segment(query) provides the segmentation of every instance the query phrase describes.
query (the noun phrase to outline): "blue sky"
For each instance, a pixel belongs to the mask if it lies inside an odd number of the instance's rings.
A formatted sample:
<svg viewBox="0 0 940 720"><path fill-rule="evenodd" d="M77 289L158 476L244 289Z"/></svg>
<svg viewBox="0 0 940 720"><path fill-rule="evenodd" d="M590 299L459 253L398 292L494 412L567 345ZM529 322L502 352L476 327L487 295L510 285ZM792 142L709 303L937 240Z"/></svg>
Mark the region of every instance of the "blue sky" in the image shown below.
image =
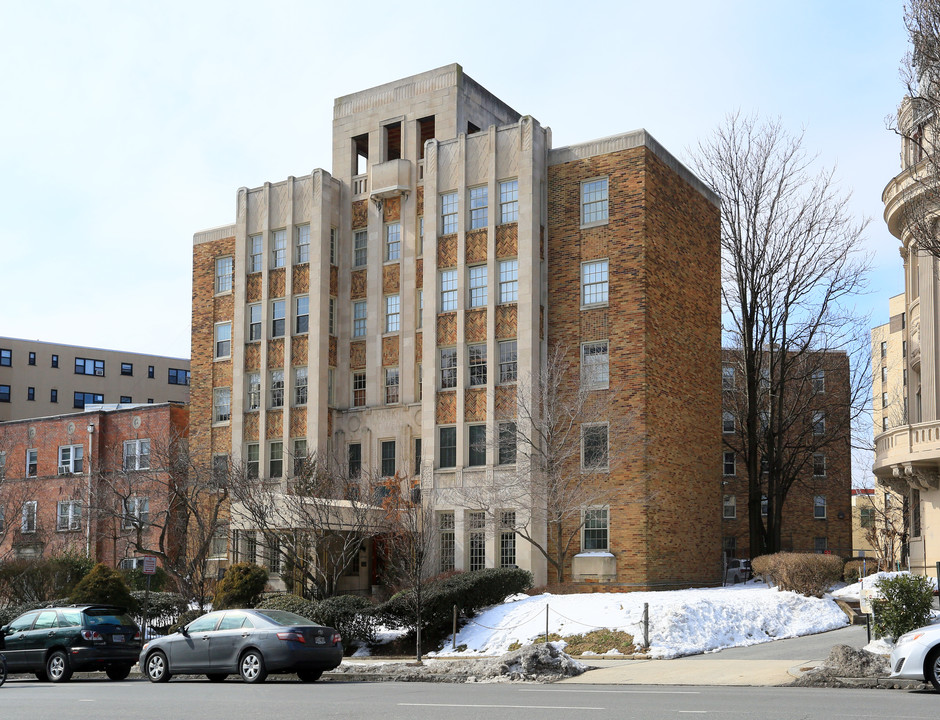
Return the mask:
<svg viewBox="0 0 940 720"><path fill-rule="evenodd" d="M233 222L236 190L330 166L333 98L452 62L516 109L551 127L555 147L644 127L680 160L735 109L780 118L793 133L805 130L805 144L827 166L835 165L842 186L853 193L852 212L873 219L866 235L875 260L870 294L858 300L876 324L887 321L887 298L903 289L897 242L885 231L880 191L899 168L899 141L884 125L903 93L897 70L906 47L901 0L749 2L633 2L448 3L192 2L1 2L0 55L4 112L0 113L0 260L3 270L0 335L178 356L189 356L192 234L197 230Z"/></svg>

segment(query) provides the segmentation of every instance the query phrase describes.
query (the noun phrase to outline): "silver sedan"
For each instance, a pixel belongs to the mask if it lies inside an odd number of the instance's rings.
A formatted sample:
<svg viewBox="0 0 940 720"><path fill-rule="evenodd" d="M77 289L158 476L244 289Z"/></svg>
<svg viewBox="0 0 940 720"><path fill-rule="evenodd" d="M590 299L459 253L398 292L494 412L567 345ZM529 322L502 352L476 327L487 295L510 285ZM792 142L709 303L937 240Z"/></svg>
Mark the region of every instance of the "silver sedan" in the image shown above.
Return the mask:
<svg viewBox="0 0 940 720"><path fill-rule="evenodd" d="M142 648L139 659L140 668L151 682L167 682L173 674L204 674L212 681L223 681L230 674L238 673L246 683L263 682L269 673L296 673L303 682L315 682L324 671L337 667L342 662L343 650L340 634L332 628L317 625L304 617L286 611L274 610L231 609L212 612L195 619L176 633L149 641Z"/></svg>
<svg viewBox="0 0 940 720"><path fill-rule="evenodd" d="M920 680L931 683L936 689L940 691L940 623L919 628L900 636L891 655L891 678L898 678Z"/></svg>

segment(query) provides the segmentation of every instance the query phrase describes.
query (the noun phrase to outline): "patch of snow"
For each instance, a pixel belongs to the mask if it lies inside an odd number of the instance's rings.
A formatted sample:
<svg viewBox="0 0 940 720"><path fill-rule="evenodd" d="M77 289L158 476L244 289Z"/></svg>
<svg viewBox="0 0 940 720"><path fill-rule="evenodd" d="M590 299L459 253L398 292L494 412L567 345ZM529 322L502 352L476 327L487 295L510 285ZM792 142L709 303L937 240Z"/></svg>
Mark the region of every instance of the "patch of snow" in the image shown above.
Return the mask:
<svg viewBox="0 0 940 720"><path fill-rule="evenodd" d="M604 551L588 551L576 554L574 557L615 557L612 553Z"/></svg>
<svg viewBox="0 0 940 720"><path fill-rule="evenodd" d="M834 598L846 601L858 601L860 598L860 593L863 586L867 589L874 589L878 581L883 578L893 578L911 574L905 570L900 572L881 572L875 573L864 578L860 581L832 591L831 594ZM928 577L927 579L931 581L936 593L937 587L937 583L936 578Z"/></svg>
<svg viewBox="0 0 940 720"><path fill-rule="evenodd" d="M883 638L879 638L873 640L864 647L863 650L876 655L890 655L894 648L894 643Z"/></svg>

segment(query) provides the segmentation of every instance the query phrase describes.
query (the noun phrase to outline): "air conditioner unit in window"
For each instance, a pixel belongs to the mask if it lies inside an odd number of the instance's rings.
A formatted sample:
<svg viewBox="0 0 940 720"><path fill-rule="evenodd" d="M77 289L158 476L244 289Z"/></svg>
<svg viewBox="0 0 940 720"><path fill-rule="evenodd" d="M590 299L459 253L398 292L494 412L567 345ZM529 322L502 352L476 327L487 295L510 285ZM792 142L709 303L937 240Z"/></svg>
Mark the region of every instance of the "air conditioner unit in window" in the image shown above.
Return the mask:
<svg viewBox="0 0 940 720"><path fill-rule="evenodd" d="M71 472L71 468L67 465L60 465L58 468L58 473L59 475L63 475L70 474Z"/></svg>
<svg viewBox="0 0 940 720"><path fill-rule="evenodd" d="M95 375L98 376L104 376L104 370L102 369L95 369Z"/></svg>

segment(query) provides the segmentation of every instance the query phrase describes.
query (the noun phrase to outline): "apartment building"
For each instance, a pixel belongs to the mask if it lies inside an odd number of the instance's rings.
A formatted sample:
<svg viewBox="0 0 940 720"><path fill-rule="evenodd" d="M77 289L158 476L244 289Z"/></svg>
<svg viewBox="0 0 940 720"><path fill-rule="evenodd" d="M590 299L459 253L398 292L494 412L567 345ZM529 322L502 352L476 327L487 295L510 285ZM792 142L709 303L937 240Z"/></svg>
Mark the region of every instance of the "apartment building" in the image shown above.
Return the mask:
<svg viewBox="0 0 940 720"><path fill-rule="evenodd" d="M4 337L0 337L0 421L42 417L82 411L86 405L178 402L186 404L189 400L190 361L186 359L60 344Z"/></svg>
<svg viewBox="0 0 940 720"><path fill-rule="evenodd" d="M353 477L375 474L413 479L434 512L437 570L516 566L532 570L539 585L550 579L545 557L516 531L524 525L541 544L551 540L544 503L533 502L481 509L476 501L486 489L498 492L520 474L517 449L514 432L533 419L518 412L554 352L563 348L572 366L557 392L568 397L585 390L609 400L610 416L587 417L574 428L582 445L580 457L565 457L566 472L606 491L604 503L584 507L565 523L576 535L563 578L625 589L720 583L720 473L711 459L719 453L720 390L719 215L716 197L644 130L554 149L550 130L492 95L453 64L336 99L334 106L332 174L325 170L237 191L234 223L194 234L193 284L192 445L206 463L231 458L276 491L288 492L293 459L324 453ZM613 445L613 422L626 420L633 443ZM358 587L367 589L373 569L364 560ZM233 529L244 539L253 529L233 518Z"/></svg>

